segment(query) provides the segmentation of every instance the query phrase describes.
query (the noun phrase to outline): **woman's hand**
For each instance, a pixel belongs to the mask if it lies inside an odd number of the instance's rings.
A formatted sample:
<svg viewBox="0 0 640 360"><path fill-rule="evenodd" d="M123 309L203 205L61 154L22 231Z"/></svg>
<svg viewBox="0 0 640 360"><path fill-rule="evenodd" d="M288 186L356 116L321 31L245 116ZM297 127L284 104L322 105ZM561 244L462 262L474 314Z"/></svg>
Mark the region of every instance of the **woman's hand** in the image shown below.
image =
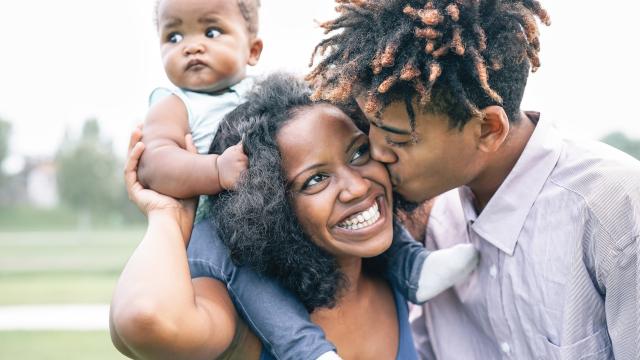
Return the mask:
<svg viewBox="0 0 640 360"><path fill-rule="evenodd" d="M132 133L130 138L128 156L124 171L124 179L129 199L139 208L144 215L148 217L153 214L158 212L169 213L174 216L179 223L186 241L189 238L195 214L197 202L197 198L182 200L178 200L168 196L163 195L150 189L145 189L138 180L137 171L139 161L145 147L141 141L142 137L141 126L137 126ZM185 136L187 150L195 153L196 149L194 145L190 134Z"/></svg>

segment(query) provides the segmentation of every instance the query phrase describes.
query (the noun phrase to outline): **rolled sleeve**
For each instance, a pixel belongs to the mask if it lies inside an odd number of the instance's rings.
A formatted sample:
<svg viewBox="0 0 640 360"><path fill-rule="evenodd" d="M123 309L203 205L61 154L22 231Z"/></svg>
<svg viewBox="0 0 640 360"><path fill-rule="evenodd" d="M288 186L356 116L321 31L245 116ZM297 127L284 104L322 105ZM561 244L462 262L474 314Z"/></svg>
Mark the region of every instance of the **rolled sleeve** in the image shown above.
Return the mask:
<svg viewBox="0 0 640 360"><path fill-rule="evenodd" d="M619 242L614 249L610 268L607 272L606 283L605 307L608 331L611 339L613 353L616 359L635 359L640 352L640 279L639 275L640 269L638 259L640 252L640 236L636 235Z"/></svg>

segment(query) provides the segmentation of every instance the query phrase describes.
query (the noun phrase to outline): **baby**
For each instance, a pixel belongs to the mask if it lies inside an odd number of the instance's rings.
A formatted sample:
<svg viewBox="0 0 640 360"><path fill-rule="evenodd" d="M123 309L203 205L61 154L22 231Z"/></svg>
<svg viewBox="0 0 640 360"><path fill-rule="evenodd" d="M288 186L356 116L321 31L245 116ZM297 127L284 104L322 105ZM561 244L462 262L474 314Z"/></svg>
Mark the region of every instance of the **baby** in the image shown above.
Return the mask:
<svg viewBox="0 0 640 360"><path fill-rule="evenodd" d="M243 102L244 96L252 86L252 80L245 75L246 65L254 65L258 62L263 45L257 34L259 0L159 0L156 12L163 64L168 78L176 87L172 89L158 88L150 96L151 105L143 130L143 138L146 148L139 167L139 178L148 188L176 198L189 198L233 189L240 175L249 166L241 144L230 147L220 155L207 154L219 123L226 114ZM189 249L190 256L194 251L206 251L214 255L211 264L190 261L192 276L196 277L203 273L218 274L216 278L226 284L239 312L268 349L279 359L339 359L334 346L326 340L322 331L310 322L306 309L288 292L272 280L259 275L248 268L235 266L220 239L216 238L214 249ZM474 250L466 246L432 252L427 255L426 251L399 229L394 244L388 253L391 259L389 280L414 303L426 301L468 274L475 265L476 257ZM198 153L186 151L186 138L190 133ZM216 234L192 235L216 237Z"/></svg>
<svg viewBox="0 0 640 360"><path fill-rule="evenodd" d="M157 22L164 68L169 80L178 88L172 89L156 89L150 96L151 106L143 130L146 149L140 164L139 176L143 184L161 193L179 198L187 198L204 194L215 194L232 187L241 172L247 165L247 158L242 152L240 144L230 148L220 156L206 154L221 119L243 101L243 95L251 88L252 80L245 77L246 65L256 65L262 50L262 42L257 36L259 0L160 0L157 6ZM200 156L185 151L185 135L190 133Z"/></svg>

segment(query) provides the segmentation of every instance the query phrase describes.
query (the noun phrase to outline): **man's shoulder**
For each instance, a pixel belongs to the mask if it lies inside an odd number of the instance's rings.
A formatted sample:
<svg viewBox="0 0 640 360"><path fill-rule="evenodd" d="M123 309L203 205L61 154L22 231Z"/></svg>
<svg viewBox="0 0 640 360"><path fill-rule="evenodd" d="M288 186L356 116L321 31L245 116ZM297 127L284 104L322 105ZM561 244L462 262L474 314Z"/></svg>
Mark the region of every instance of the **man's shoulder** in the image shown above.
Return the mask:
<svg viewBox="0 0 640 360"><path fill-rule="evenodd" d="M555 184L566 188L579 194L588 200L606 194L613 196L630 192L637 192L640 188L640 161L621 151L606 144L596 141L565 139L563 149L557 164L549 178Z"/></svg>
<svg viewBox="0 0 640 360"><path fill-rule="evenodd" d="M588 213L616 239L622 234L615 234L621 231L628 232L636 231L640 220L640 161L621 151L601 142L593 141L566 139L564 143L563 150L556 167L549 178L550 182L580 198Z"/></svg>

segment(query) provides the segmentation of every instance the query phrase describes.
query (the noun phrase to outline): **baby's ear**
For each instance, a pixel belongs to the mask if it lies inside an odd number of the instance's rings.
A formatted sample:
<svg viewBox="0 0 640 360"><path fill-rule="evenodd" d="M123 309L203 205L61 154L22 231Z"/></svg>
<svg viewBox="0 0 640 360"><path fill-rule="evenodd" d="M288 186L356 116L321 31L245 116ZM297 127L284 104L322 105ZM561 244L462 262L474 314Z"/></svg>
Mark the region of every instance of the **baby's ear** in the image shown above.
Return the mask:
<svg viewBox="0 0 640 360"><path fill-rule="evenodd" d="M249 57L247 63L249 65L254 66L258 63L263 47L263 41L259 38L257 37L252 40L251 41Z"/></svg>

